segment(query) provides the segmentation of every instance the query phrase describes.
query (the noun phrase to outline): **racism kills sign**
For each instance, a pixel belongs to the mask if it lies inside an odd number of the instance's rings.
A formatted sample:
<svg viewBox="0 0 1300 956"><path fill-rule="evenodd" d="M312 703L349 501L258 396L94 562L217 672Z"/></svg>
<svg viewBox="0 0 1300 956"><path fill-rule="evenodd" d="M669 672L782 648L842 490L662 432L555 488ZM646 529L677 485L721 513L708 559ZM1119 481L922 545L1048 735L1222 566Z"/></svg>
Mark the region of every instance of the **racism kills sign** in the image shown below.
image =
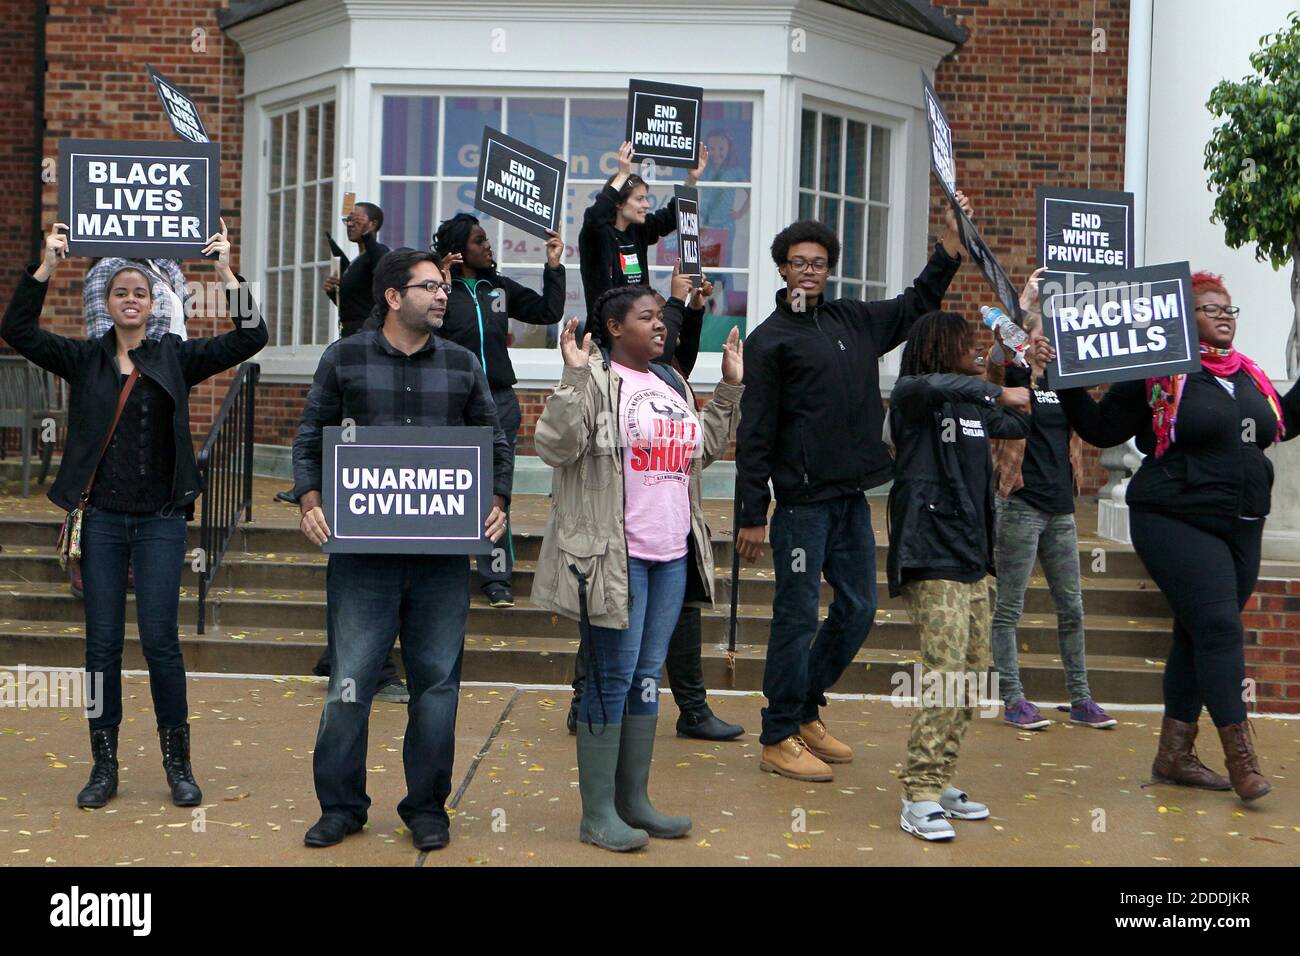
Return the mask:
<svg viewBox="0 0 1300 956"><path fill-rule="evenodd" d="M702 88L635 80L630 80L627 106L626 139L632 143L634 160L651 159L660 164L694 169L698 164L700 143L699 134L703 96Z"/></svg>
<svg viewBox="0 0 1300 956"><path fill-rule="evenodd" d="M174 132L182 139L194 143L208 143L209 138L196 106L192 99L177 86L157 71L151 66L147 66L148 71Z"/></svg>
<svg viewBox="0 0 1300 956"><path fill-rule="evenodd" d="M179 258L200 257L209 237L219 231L219 146L212 143L173 143L64 139L59 142L59 219L69 225L69 253L89 257L109 256Z"/></svg>
<svg viewBox="0 0 1300 956"><path fill-rule="evenodd" d="M702 279L702 268L700 250L700 233L698 192L697 188L675 185L674 191L677 208L678 228L678 243L680 262L680 274L693 277L693 285L699 286Z"/></svg>
<svg viewBox="0 0 1300 956"><path fill-rule="evenodd" d="M557 230L562 212L567 166L565 162L490 127L484 127L475 204L476 208L540 238L547 239L547 230Z"/></svg>
<svg viewBox="0 0 1300 956"><path fill-rule="evenodd" d="M1134 224L1134 199L1131 193L1107 191L1041 187L1037 193L1038 223L1037 234L1038 264L1057 277L1133 268Z"/></svg>
<svg viewBox="0 0 1300 956"><path fill-rule="evenodd" d="M331 426L323 429L323 470L322 507L332 535L322 549L328 553L390 553L477 554L490 553L492 544L483 534L484 523L491 508L492 468L492 429L484 427L379 427Z"/></svg>
<svg viewBox="0 0 1300 956"><path fill-rule="evenodd" d="M1056 350L1056 359L1047 368L1049 387L1057 389L1192 372L1200 368L1189 264L1182 262L1121 271L1095 272L1075 281L1067 291L1060 291L1060 283L1045 279L1040 280L1044 329Z"/></svg>

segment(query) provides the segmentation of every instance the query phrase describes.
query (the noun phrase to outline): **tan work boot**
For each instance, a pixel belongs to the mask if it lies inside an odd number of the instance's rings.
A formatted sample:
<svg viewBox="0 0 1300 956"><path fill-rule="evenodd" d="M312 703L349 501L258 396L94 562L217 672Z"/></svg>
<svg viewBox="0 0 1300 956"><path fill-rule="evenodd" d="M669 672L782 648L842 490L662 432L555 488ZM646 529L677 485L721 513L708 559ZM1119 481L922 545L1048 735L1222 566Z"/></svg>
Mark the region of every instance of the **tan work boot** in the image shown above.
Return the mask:
<svg viewBox="0 0 1300 956"><path fill-rule="evenodd" d="M763 745L759 769L798 780L818 782L832 781L833 777L832 768L810 752L805 743L798 735L792 735L776 745Z"/></svg>
<svg viewBox="0 0 1300 956"><path fill-rule="evenodd" d="M853 753L850 747L833 737L820 719L800 725L800 734L807 747L812 753L823 761L830 764L852 762Z"/></svg>

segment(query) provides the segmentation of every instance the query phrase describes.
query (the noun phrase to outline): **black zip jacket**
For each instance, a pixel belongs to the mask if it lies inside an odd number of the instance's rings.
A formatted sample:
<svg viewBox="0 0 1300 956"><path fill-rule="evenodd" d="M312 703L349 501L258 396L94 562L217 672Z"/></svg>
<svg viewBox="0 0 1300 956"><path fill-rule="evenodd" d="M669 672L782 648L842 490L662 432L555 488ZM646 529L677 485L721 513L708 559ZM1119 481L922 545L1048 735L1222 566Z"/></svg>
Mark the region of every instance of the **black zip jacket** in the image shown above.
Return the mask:
<svg viewBox="0 0 1300 956"><path fill-rule="evenodd" d="M585 212L579 236L580 272L589 317L596 299L610 288L627 284L624 275L618 267L618 250L625 241L634 246L641 262L643 282L650 283L648 248L662 237L676 231L678 223L675 197L663 208L647 215L645 223L633 223L621 234L614 226L619 191L606 185Z"/></svg>
<svg viewBox="0 0 1300 956"><path fill-rule="evenodd" d="M350 261L331 237L329 243L332 250L341 260L341 273L339 286L335 293L327 295L338 306L340 334L345 337L361 330L373 308L373 281L374 271L378 263L391 249L379 242L376 235L370 235L357 258Z"/></svg>
<svg viewBox="0 0 1300 956"><path fill-rule="evenodd" d="M937 246L912 287L893 299L874 302L845 299L821 302L801 314L790 309L784 288L777 293L775 311L746 338L745 373L736 460L741 506L741 526L766 526L770 478L779 506L809 503L865 491L890 479L890 460L881 438L884 412L879 389L878 359L904 342L916 318L940 308L943 296L961 263Z"/></svg>
<svg viewBox="0 0 1300 956"><path fill-rule="evenodd" d="M1154 455L1156 443L1144 379L1115 383L1098 404L1083 387L1057 391L1071 426L1086 442L1105 449L1136 437L1137 447L1147 456L1128 485L1125 502L1133 509L1175 514L1208 514L1262 518L1270 512L1273 465L1263 452L1276 438L1278 420L1249 375L1243 370L1232 377L1235 393L1231 394L1205 369L1188 375L1177 413L1175 439L1158 460ZM1293 387L1282 399L1286 441L1300 433L1300 388Z"/></svg>
<svg viewBox="0 0 1300 956"><path fill-rule="evenodd" d="M895 449L893 479L888 502L888 539L887 576L890 596L899 595L905 571L962 573L978 567L994 574L994 484L991 455L987 450L987 438L1025 439L1031 428L1030 418L996 405L1002 387L962 373L900 377L890 395L889 430ZM969 487L972 477L965 473L953 429L961 429L962 417L982 421L986 451L983 457L985 495L981 501L974 500Z"/></svg>
<svg viewBox="0 0 1300 956"><path fill-rule="evenodd" d="M684 377L689 378L697 361L702 331L704 309L691 309L681 300L674 297L667 300L663 308L662 318L666 328L664 353L651 364L671 365L675 358Z"/></svg>
<svg viewBox="0 0 1300 956"><path fill-rule="evenodd" d="M478 357L493 390L509 388L518 381L509 356L509 318L533 325L551 325L562 321L566 290L565 268L561 265L554 268L547 266L543 269L543 290L541 295L502 274L470 280L460 276L453 280L442 327L436 332L439 336L465 347Z"/></svg>
<svg viewBox="0 0 1300 956"><path fill-rule="evenodd" d="M31 362L70 382L67 435L62 462L47 497L69 512L75 507L95 467L99 449L112 421L121 390L114 329L92 340L67 338L38 328L48 284L32 278L33 266L23 273L0 326L0 337ZM141 373L161 387L171 397L174 407L172 419L175 452L173 475L158 478L170 482L170 503L177 511L184 507L188 518L193 516L193 504L201 489L188 418L189 388L256 355L267 343L268 335L265 323L242 277L239 289L228 292L229 313L236 329L220 336L182 340L174 334L147 340L128 354Z"/></svg>

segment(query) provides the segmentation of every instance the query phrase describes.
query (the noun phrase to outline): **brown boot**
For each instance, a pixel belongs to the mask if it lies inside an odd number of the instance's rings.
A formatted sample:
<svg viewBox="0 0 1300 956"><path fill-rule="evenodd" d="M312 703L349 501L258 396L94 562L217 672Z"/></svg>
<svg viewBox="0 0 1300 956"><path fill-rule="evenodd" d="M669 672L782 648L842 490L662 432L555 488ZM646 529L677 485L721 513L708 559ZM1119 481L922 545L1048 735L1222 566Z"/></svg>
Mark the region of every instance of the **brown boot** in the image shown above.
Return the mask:
<svg viewBox="0 0 1300 956"><path fill-rule="evenodd" d="M797 780L820 782L830 781L834 778L832 768L809 751L804 741L797 735L792 735L776 745L763 745L760 767L762 771L775 773Z"/></svg>
<svg viewBox="0 0 1300 956"><path fill-rule="evenodd" d="M809 751L826 763L831 764L852 762L853 753L850 747L833 737L819 718L811 722L800 725L800 735Z"/></svg>
<svg viewBox="0 0 1300 956"><path fill-rule="evenodd" d="M1228 779L1212 771L1201 762L1196 754L1194 744L1198 731L1198 724L1179 721L1165 715L1162 724L1158 752L1152 765L1152 782L1159 784L1174 784L1218 791L1230 790L1232 786Z"/></svg>
<svg viewBox="0 0 1300 956"><path fill-rule="evenodd" d="M1251 740L1253 730L1248 719L1240 723L1218 728L1225 755L1225 762L1233 789L1243 801L1254 800L1270 792L1271 786L1263 776Z"/></svg>

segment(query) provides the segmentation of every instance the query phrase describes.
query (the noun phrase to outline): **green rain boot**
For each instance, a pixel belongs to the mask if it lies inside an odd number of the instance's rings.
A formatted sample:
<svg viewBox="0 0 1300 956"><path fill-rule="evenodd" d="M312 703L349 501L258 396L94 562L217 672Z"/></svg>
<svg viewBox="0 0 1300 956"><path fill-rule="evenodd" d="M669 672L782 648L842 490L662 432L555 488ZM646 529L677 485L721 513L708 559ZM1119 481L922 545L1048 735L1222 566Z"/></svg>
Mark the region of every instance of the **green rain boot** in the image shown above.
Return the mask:
<svg viewBox="0 0 1300 956"><path fill-rule="evenodd" d="M580 840L618 853L643 848L650 842L646 831L629 827L620 817L615 808L615 775L619 766L621 724L606 724L594 734L585 722L579 722L576 735L582 814L580 829Z"/></svg>
<svg viewBox="0 0 1300 956"><path fill-rule="evenodd" d="M683 816L667 816L660 813L652 806L647 793L648 782L653 754L658 715L624 715L616 779L615 803L619 816L629 825L640 828L655 838L679 838L688 834L692 826L690 818Z"/></svg>

